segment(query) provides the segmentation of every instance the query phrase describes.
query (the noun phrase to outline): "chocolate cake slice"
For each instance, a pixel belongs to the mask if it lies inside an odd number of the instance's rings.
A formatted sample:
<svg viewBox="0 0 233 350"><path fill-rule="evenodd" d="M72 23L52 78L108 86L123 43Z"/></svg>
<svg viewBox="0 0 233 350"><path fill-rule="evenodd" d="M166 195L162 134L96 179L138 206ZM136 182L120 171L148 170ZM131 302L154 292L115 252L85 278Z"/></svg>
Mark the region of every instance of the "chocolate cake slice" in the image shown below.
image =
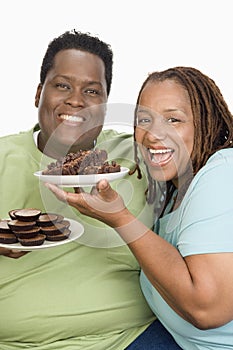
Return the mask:
<svg viewBox="0 0 233 350"><path fill-rule="evenodd" d="M98 174L105 173L120 172L120 165L115 162L117 161L110 161L112 162L107 161L107 152L104 150L95 149L97 150L92 150L80 151L76 153L70 153L54 162L50 163L45 170L41 171L43 175L81 175Z"/></svg>

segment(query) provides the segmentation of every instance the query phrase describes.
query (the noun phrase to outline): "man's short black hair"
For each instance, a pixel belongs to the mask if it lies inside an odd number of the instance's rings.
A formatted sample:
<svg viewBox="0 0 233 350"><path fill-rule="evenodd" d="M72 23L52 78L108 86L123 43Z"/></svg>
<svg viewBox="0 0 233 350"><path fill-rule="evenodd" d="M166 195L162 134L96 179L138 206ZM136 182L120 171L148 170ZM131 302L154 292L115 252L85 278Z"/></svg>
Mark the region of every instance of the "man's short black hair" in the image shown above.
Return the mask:
<svg viewBox="0 0 233 350"><path fill-rule="evenodd" d="M58 52L68 49L75 49L85 51L96 55L101 58L104 63L105 67L105 76L107 87L107 93L109 96L112 80L113 53L109 44L102 41L97 37L91 36L90 33L83 33L75 30L68 31L54 39L49 43L47 50L43 59L40 74L40 83L44 84L47 75L49 70L53 67L54 62L54 58Z"/></svg>

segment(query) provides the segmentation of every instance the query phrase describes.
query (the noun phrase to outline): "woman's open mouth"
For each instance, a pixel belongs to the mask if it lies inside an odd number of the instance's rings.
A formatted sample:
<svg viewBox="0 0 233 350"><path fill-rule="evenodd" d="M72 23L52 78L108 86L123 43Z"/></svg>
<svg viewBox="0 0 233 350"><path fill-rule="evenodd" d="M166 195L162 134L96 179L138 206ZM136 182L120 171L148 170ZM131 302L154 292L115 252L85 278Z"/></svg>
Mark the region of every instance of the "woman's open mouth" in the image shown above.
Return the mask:
<svg viewBox="0 0 233 350"><path fill-rule="evenodd" d="M148 153L148 157L152 166L163 166L167 164L172 158L173 156L174 150L170 148L156 149L147 148Z"/></svg>

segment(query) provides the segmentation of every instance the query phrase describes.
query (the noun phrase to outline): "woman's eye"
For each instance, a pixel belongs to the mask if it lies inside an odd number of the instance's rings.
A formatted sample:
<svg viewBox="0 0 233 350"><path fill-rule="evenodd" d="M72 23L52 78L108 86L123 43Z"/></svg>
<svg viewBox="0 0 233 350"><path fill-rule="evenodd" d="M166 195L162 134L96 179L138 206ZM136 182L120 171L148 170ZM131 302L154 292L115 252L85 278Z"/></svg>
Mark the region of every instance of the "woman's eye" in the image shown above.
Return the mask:
<svg viewBox="0 0 233 350"><path fill-rule="evenodd" d="M137 124L142 125L144 125L150 123L151 119L146 116L138 116L137 119Z"/></svg>
<svg viewBox="0 0 233 350"><path fill-rule="evenodd" d="M143 126L145 126L149 124L150 122L148 119L144 118L142 119L138 119L138 120L137 124Z"/></svg>
<svg viewBox="0 0 233 350"><path fill-rule="evenodd" d="M175 117L169 117L168 119L167 117L167 121L170 123L173 123L181 121L177 118Z"/></svg>

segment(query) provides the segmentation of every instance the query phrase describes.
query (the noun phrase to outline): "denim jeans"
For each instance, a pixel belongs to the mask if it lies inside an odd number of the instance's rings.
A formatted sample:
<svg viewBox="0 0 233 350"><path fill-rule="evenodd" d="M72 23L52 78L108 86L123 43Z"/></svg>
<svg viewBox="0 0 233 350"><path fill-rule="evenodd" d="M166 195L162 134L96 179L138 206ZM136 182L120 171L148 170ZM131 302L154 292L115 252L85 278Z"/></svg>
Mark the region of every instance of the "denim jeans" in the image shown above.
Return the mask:
<svg viewBox="0 0 233 350"><path fill-rule="evenodd" d="M177 350L181 349L177 343L175 342L173 338L160 322L159 320L155 320L150 326L131 343L125 350Z"/></svg>

